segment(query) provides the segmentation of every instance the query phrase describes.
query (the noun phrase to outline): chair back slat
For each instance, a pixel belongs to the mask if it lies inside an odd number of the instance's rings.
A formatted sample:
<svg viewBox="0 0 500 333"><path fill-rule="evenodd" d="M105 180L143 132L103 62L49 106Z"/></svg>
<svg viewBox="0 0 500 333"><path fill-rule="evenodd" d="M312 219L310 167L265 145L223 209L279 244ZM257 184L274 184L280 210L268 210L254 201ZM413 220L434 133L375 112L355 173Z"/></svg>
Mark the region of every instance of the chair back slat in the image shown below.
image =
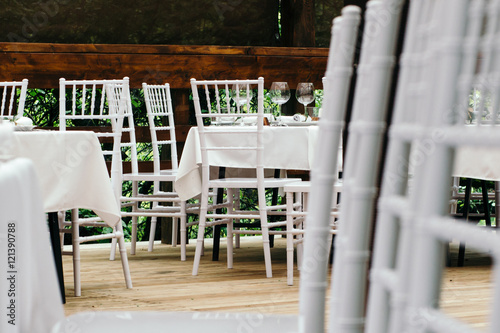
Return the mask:
<svg viewBox="0 0 500 333"><path fill-rule="evenodd" d="M154 173L160 173L161 152L166 151L171 161L171 170L178 170L178 162L177 143L175 130L174 113L170 89L170 85L167 83L163 85L150 85L143 83L143 88L152 142ZM169 140L158 140L157 131L169 131Z"/></svg>
<svg viewBox="0 0 500 333"><path fill-rule="evenodd" d="M256 162L258 179L263 182L263 141L262 137L263 127L263 91L264 79L260 78L255 80L228 80L198 81L195 79L191 79L192 92L199 135L202 161L202 179L209 179L210 151L220 150L241 152L243 158L249 154L254 158ZM257 87L257 113L244 113L237 107L233 107L228 96L231 96L231 87L234 85L244 85L246 90L246 94L250 95L249 91L252 87L252 85ZM210 122L216 122L228 117L236 121L238 117L243 119L250 117L255 120L255 126L246 126L246 129L239 126L235 129L234 126L212 126ZM244 132L247 134L249 139L245 146L234 146L234 140L229 139L232 134L239 135ZM206 103L205 109L201 108L199 91L204 91ZM225 140L220 140L216 137L226 136ZM225 101L225 105L221 104L221 100ZM246 111L250 111L249 107Z"/></svg>
<svg viewBox="0 0 500 333"><path fill-rule="evenodd" d="M397 101L389 135L388 151L379 203L366 328L366 332L477 332L473 327L447 314L439 308L442 279L447 246L451 240L457 240L489 253L494 258L494 273L493 300L490 313L489 332L500 331L500 321L497 314L500 309L500 267L497 263L500 258L500 238L484 229L453 220L449 215L451 181L458 156L468 149L476 150L500 145L500 131L498 127L498 105L489 99L498 99L499 90L495 78L499 77L500 69L491 62L499 56L499 33L497 27L500 16L500 0L429 1L411 2L408 34L403 51ZM416 108L411 105L417 100L411 90L416 86L425 97ZM395 202L405 209L395 209Z"/></svg>
<svg viewBox="0 0 500 333"><path fill-rule="evenodd" d="M25 79L21 81L14 81L0 82L1 97L0 114L0 118L5 118L11 120L18 116L20 117L23 116L27 90L28 83L28 79Z"/></svg>
<svg viewBox="0 0 500 333"><path fill-rule="evenodd" d="M311 172L311 190L308 202L306 222L303 262L300 277L299 311L303 325L300 332L324 332L324 316L326 304L326 296L329 238L331 205L333 194L333 185L337 177L337 154L331 152L337 152L343 127L353 69L353 63L361 15L360 7L348 6L343 9L342 16L334 19L332 29L332 37L324 83L324 95L322 116L319 122L318 142L323 143L317 146Z"/></svg>
<svg viewBox="0 0 500 333"><path fill-rule="evenodd" d="M121 145L124 118L128 116L128 112L113 103L123 103L129 96L127 93L129 89L127 76L123 79L119 80L67 80L64 78L60 78L59 116L60 118L59 129L63 131L68 129L68 127L86 127L90 125L99 126L107 129L102 132L96 132L97 138L113 138L111 145L102 142L101 146L104 156L111 156L111 170L112 181L117 182L114 177L120 178L119 173L121 173L121 158L120 149L116 150L118 145ZM113 99L108 98L108 92L119 93L119 98L115 95ZM113 85L113 90L106 89L108 85Z"/></svg>
<svg viewBox="0 0 500 333"><path fill-rule="evenodd" d="M340 213L335 243L330 304L330 332L351 332L363 330L365 318L365 291L367 287L367 270L370 257L370 240L378 186L378 175L381 168L382 151L392 83L403 2L396 0L387 0L383 1L369 1L367 5L355 88L352 112L348 126L347 144L343 172L343 187Z"/></svg>

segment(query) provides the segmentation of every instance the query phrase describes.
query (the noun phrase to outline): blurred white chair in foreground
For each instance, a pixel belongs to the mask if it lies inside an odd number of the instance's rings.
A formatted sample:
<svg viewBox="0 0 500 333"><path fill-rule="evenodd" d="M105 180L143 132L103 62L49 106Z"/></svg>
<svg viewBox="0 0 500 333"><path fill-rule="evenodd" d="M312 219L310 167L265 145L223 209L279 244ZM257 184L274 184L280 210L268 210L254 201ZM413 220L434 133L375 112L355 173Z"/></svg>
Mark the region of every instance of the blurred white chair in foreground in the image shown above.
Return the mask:
<svg viewBox="0 0 500 333"><path fill-rule="evenodd" d="M335 220L338 215L337 204L342 187L342 183L338 178L342 165L341 135L344 128L344 121L353 69L353 63L360 19L359 15L347 13L334 19L332 27L332 37L326 74L323 80L324 88L323 115L319 122L320 130L323 137L319 137L318 142L324 143L316 149L315 162L320 163L326 162L325 154L330 155L336 155L330 153L338 150L335 168L328 171L333 179L333 191L331 203L332 213L332 219L330 233L335 233ZM289 183L283 187L286 195L287 211L287 285L293 285L294 244L297 244L297 266L300 271L301 265L303 235L307 226L304 221L307 215L308 195L311 190L311 181Z"/></svg>
<svg viewBox="0 0 500 333"><path fill-rule="evenodd" d="M498 76L500 72L495 59L499 58L499 32L497 26L500 10L500 1L467 1L430 0L411 3L407 39L398 95L393 124L391 128L388 155L379 207L369 299L366 332L383 333L410 332L480 332L471 326L439 310L441 284L447 246L451 240L466 241L468 245L491 254L494 265L492 271L494 279L488 332L498 332L500 328L500 264L500 238L498 234L455 220L449 216L450 185L456 151L464 147L496 147L500 146L499 107L495 104L477 120L477 124L465 126L471 89L479 86L485 95L498 99ZM408 166L414 168L409 173Z"/></svg>

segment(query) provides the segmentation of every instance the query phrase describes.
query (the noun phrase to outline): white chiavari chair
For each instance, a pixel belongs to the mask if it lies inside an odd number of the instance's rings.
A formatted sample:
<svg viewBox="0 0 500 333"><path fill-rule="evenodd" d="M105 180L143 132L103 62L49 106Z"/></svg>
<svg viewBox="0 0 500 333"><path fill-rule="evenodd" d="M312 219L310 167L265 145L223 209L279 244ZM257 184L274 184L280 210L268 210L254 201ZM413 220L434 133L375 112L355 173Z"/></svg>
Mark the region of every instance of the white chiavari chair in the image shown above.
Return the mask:
<svg viewBox="0 0 500 333"><path fill-rule="evenodd" d="M396 51L403 1L368 1L367 6L352 112L348 129L347 149L344 162L342 200L335 244L330 305L329 332L360 332L363 327L365 312L365 293L367 286L367 268L370 255L370 239L378 186L378 176L381 169L383 141L386 127L386 120L391 90L391 84L394 73ZM305 272L304 263L301 275ZM311 199L311 205L315 200Z"/></svg>
<svg viewBox="0 0 500 333"><path fill-rule="evenodd" d="M410 7L409 38L405 45L401 76L401 83L390 133L389 149L379 207L366 329L367 332L478 332L477 330L439 309L442 276L448 243L452 240L464 241L476 248L490 253L496 264L500 256L500 240L498 235L481 228L457 221L449 216L450 184L457 151L466 147L498 147L500 141L498 104L494 104L472 125L465 124L470 93L475 86L480 86L485 95L498 96L498 85L495 79L500 74L493 61L498 57L498 31L496 27L500 11L500 2L476 0L452 1L414 1ZM500 266L495 264L493 268L494 284L488 332L497 332L500 328L500 321L497 314L500 309ZM483 58L478 67L477 62L479 55ZM419 87L417 94L411 94Z"/></svg>
<svg viewBox="0 0 500 333"><path fill-rule="evenodd" d="M262 239L267 277L272 277L271 258L269 236L272 227L285 226L287 222L269 222L268 217L272 211L284 210L285 205L268 205L266 201L266 189L280 188L288 183L296 180L288 178L265 178L263 161L264 135L263 121L264 115L263 103L264 93L264 79L260 78L256 80L232 80L198 81L191 78L191 83L201 149L202 161L202 186L197 244L193 269L193 276L198 274L204 239L204 229L208 226L227 224L227 258L228 268L232 268L233 262L233 234L262 234ZM243 154L241 158L248 156L255 160L256 178L210 178L210 157L215 152L232 152ZM230 105L230 90L233 84L247 90L251 89L251 85L257 86L257 113L243 112L244 106L238 104L235 108ZM233 197L239 197L240 189L257 189L259 211L252 211L241 209L234 205ZM214 206L214 210L208 208L208 198L213 189L223 188L227 190L227 213L218 213ZM229 117L235 118L240 117L245 121L250 120L257 123L253 126L211 126L209 120L225 120ZM240 223L241 228L233 230L233 219L260 219L260 229L247 229ZM203 112L199 95L199 89L204 91L208 112ZM249 143L237 144L231 137L236 138L242 135L249 139ZM245 92L247 110L250 110L250 94ZM211 92L216 97L210 98Z"/></svg>
<svg viewBox="0 0 500 333"><path fill-rule="evenodd" d="M12 81L0 82L0 118L4 118L12 120L19 116L19 118L23 116L26 97L28 83L28 79L24 79L21 81Z"/></svg>
<svg viewBox="0 0 500 333"><path fill-rule="evenodd" d="M360 20L360 14L357 8L351 8L343 11L342 15L333 20L332 31L332 38L329 53L329 58L325 77L323 78L324 94L323 110L319 125L323 134L327 131L331 132L328 137L320 138L318 142L324 142L328 143L318 147L318 156L336 149L333 145L338 143L337 147L341 147L341 138L343 127L338 125L344 121L353 67L354 54L358 32L358 27ZM305 231L304 219L307 215L307 201L311 187L311 181L301 181L284 185L287 207L287 285L293 285L294 244L297 244L297 266L300 271L301 265L303 235ZM332 216L329 233L335 233L335 220L338 215L337 205L342 186L342 182L337 179L342 163L342 150L338 151L335 168L332 172L334 176L332 200ZM336 140L332 137L336 135Z"/></svg>
<svg viewBox="0 0 500 333"><path fill-rule="evenodd" d="M99 126L104 130L95 132L101 140L105 141L102 146L104 158L111 162L110 176L113 188L118 204L122 189L121 177L122 173L121 156L121 139L124 114L116 111L124 109L118 105L125 103L128 90L128 77L121 80L72 80L60 79L60 115L59 130L64 131L69 127L90 126ZM78 208L71 210L71 221L66 221L65 212L59 213L60 233L72 233L72 252L63 251L63 254L71 254L73 258L74 282L75 296L81 296L80 259L80 243L109 239L118 243L125 280L127 288L132 288L132 284L125 245L122 221L118 222L111 233L104 233L96 235L80 235L80 226L97 227L109 227L100 217L80 217ZM114 250L116 246L112 246L112 259L114 259ZM114 89L108 89L109 84L113 84Z"/></svg>
<svg viewBox="0 0 500 333"><path fill-rule="evenodd" d="M154 242L157 219L159 217L168 217L173 218L172 226L172 245L175 246L177 242L177 224L180 219L181 243L181 260L186 260L186 202L181 200L175 192L173 186L177 172L178 165L174 117L169 84L159 85L149 85L143 82L143 88L151 137L151 144L153 160L153 172L139 171L139 160L136 145L130 146L131 171L123 174L123 181L132 183L132 193L127 196L122 196L122 206L132 206L131 211L123 211L122 216L132 216L132 237L131 254L135 254L137 237L137 221L139 216L151 217L151 226L149 240L148 251L152 251ZM161 167L160 163L162 150L170 155L171 167L167 169ZM153 182L153 188L152 193L139 193L139 186L140 182ZM126 114L129 115L128 122L133 124L131 105L128 101ZM168 138L164 140L158 140L158 132L168 132ZM150 207L145 207L146 202Z"/></svg>

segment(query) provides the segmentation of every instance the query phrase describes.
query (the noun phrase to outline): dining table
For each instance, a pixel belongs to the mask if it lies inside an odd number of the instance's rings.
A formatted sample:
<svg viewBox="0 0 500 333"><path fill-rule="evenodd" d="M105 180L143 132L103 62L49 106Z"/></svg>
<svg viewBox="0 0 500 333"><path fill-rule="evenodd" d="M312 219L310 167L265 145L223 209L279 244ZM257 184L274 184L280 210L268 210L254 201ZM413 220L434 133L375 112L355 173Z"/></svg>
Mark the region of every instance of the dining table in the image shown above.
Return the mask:
<svg viewBox="0 0 500 333"><path fill-rule="evenodd" d="M100 143L95 133L91 131L60 131L37 129L29 131L15 131L8 148L12 157L22 157L30 159L33 163L40 185L43 204L43 211L49 215L48 221L53 251L62 295L65 303L60 239L57 212L77 208L88 209L93 211L111 227L115 226L121 219L120 209L114 193Z"/></svg>
<svg viewBox="0 0 500 333"><path fill-rule="evenodd" d="M264 126L264 168L269 169L292 170L311 170L319 129L316 122L306 123L304 122L286 126ZM191 127L188 133L182 153L175 183L175 190L182 200L187 200L200 194L202 186L201 165L201 151L198 131L198 127ZM255 168L255 158L249 155L244 151L209 151L209 157L211 166L226 168L226 172L241 173L241 170ZM244 132L240 135L230 134L235 146L244 146L246 142L250 145L255 141ZM219 140L224 141L229 139L223 135L210 136L210 140ZM211 126L211 130L219 130L224 131L223 126ZM244 130L246 126L233 126L234 131L238 131L238 128ZM209 145L216 145L218 142L213 142Z"/></svg>
<svg viewBox="0 0 500 333"><path fill-rule="evenodd" d="M495 182L495 216L497 221L500 220L500 170L499 166L500 162L500 148L496 149L480 147L462 147L456 151L455 156L453 174L456 177L460 177Z"/></svg>
<svg viewBox="0 0 500 333"><path fill-rule="evenodd" d="M271 173L265 172L277 177L289 170L299 170L308 171L312 168L319 129L316 122L291 122L284 126L264 126L263 136L264 140L264 168ZM201 152L198 128L193 126L188 133L182 153L174 186L181 200L188 200L200 194L202 190L201 159ZM234 151L229 150L223 151L209 151L210 165L218 172L223 169L226 177L241 177L255 169L255 157L251 156L245 151ZM234 125L229 138L224 135L210 136L209 140L222 140L220 144L229 139L237 146L252 145L256 139L250 137L244 130L247 125ZM214 233L214 244L212 260L218 260L218 248L220 232L216 225ZM210 125L210 131L227 131L223 126L216 126ZM217 141L209 142L210 146L217 145ZM236 132L241 129L241 135ZM221 192L218 198L222 197Z"/></svg>

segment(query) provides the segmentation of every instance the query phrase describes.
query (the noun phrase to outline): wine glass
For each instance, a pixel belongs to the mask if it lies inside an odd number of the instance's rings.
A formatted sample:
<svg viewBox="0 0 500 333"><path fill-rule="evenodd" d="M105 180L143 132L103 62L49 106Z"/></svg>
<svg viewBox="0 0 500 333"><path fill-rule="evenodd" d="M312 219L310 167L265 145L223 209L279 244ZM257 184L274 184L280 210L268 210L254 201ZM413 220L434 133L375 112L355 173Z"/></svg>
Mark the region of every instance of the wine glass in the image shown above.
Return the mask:
<svg viewBox="0 0 500 333"><path fill-rule="evenodd" d="M282 104L286 103L290 98L290 90L287 82L273 82L271 86L271 88L269 92L271 99L271 101L277 104L278 104L278 115L279 119L278 121L278 125L282 125L283 123L281 117L281 112Z"/></svg>
<svg viewBox="0 0 500 333"><path fill-rule="evenodd" d="M303 104L304 106L304 114L307 118L307 112L306 108L309 103L313 102L315 98L314 95L314 87L313 83L307 82L302 82L298 84L296 91L296 97L299 103Z"/></svg>
<svg viewBox="0 0 500 333"><path fill-rule="evenodd" d="M232 87L231 92L232 98L240 109L243 105L247 104L247 100L249 101L252 99L253 95L253 91L251 86L247 86L246 84L234 84Z"/></svg>

